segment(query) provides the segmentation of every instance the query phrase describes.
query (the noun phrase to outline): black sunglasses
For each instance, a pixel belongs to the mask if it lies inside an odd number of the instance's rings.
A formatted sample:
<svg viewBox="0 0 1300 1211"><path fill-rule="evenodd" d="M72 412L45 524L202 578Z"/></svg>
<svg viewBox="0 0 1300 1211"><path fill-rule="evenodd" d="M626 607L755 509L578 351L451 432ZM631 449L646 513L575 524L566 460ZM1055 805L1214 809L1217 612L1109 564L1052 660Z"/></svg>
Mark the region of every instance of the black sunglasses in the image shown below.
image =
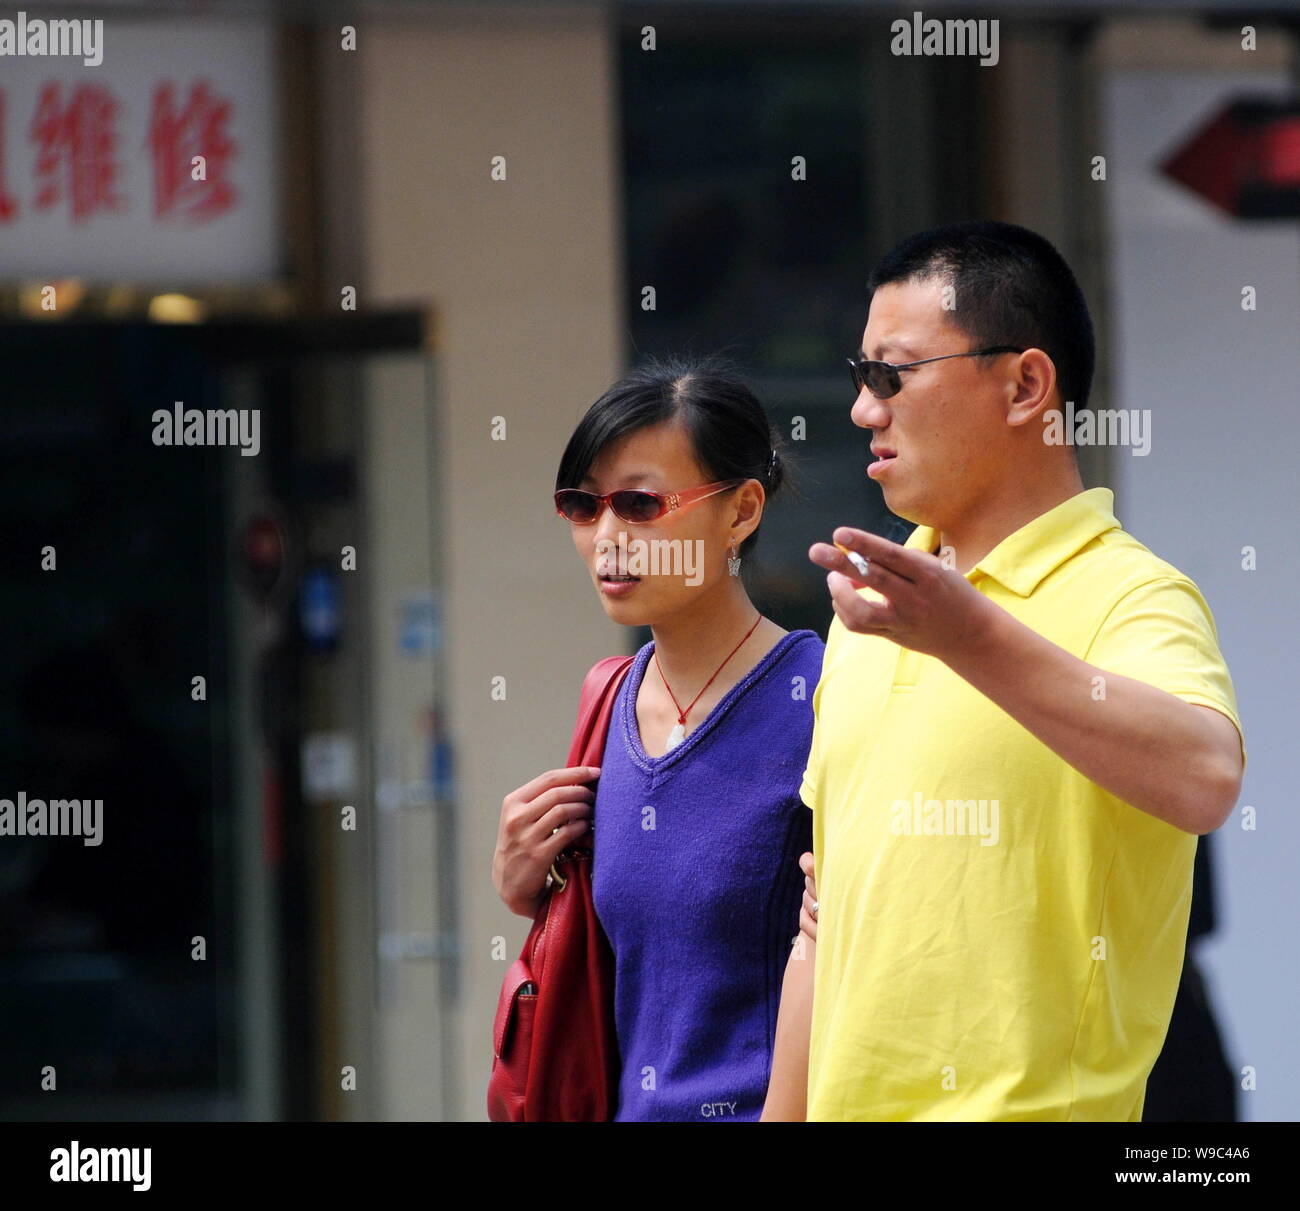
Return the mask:
<svg viewBox="0 0 1300 1211"><path fill-rule="evenodd" d="M864 388L877 398L884 399L894 396L901 390L902 383L898 371L937 361L959 357L980 356L1007 352L1024 353L1024 348L1002 345L955 354L929 358L903 364L897 364L876 360L847 358L856 393L860 393Z"/></svg>

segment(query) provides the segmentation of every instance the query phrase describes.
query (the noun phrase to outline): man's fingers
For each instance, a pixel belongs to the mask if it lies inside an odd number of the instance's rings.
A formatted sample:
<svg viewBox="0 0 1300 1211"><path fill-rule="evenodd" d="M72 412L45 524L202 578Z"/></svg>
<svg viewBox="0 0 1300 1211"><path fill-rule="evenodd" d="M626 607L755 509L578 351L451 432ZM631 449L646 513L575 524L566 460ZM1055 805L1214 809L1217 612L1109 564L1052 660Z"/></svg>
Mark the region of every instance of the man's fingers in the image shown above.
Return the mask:
<svg viewBox="0 0 1300 1211"><path fill-rule="evenodd" d="M864 557L872 564L886 569L907 580L914 580L919 566L917 558L921 553L871 533L850 527L839 527L832 533L832 541L846 547Z"/></svg>
<svg viewBox="0 0 1300 1211"><path fill-rule="evenodd" d="M832 544L816 543L809 550L809 557L812 562L830 571L836 571L855 581L857 585L867 584L866 575L854 565L849 556Z"/></svg>
<svg viewBox="0 0 1300 1211"><path fill-rule="evenodd" d="M862 556L854 550L852 556L833 544L816 543L809 550L810 560L830 572L837 572L853 583L855 589L867 586L887 597L901 595L915 583L916 568L907 569L910 574L901 573L883 561ZM866 559L867 569L865 573L855 564L854 559ZM886 544L897 549L897 544ZM837 534L844 533L842 528Z"/></svg>
<svg viewBox="0 0 1300 1211"><path fill-rule="evenodd" d="M840 573L832 571L828 574L827 581L834 608L844 625L855 632L866 633L882 630L894 620L894 611L888 601L874 602L860 596L851 581Z"/></svg>

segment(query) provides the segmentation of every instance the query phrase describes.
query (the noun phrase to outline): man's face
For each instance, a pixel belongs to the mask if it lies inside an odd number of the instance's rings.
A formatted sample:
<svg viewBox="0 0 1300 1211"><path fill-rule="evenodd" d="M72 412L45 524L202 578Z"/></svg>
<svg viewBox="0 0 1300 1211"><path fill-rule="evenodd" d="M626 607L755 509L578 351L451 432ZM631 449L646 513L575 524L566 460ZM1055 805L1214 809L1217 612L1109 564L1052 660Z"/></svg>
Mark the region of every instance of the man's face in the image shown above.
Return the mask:
<svg viewBox="0 0 1300 1211"><path fill-rule="evenodd" d="M1006 432L1004 405L1008 397L1008 378L986 359L954 358L900 371L901 390L887 400L879 400L864 389L852 407L853 423L873 431L871 444L877 454L893 456L872 464L871 477L880 483L889 510L908 521L943 529L978 505L982 493L999 478ZM954 313L943 308L943 281L930 279L883 285L873 295L862 345L864 357L898 364L967 351L978 346L952 320Z"/></svg>

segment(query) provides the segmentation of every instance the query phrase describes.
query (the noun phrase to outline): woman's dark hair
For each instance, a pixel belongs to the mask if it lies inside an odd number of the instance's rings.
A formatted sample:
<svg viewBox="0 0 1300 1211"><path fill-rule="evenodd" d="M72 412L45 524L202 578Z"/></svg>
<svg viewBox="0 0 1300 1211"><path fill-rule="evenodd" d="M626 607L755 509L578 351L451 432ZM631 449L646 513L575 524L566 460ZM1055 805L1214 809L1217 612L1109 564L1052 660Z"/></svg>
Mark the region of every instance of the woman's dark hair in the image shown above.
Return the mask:
<svg viewBox="0 0 1300 1211"><path fill-rule="evenodd" d="M579 486L606 445L644 427L671 421L681 423L689 438L695 457L708 474L708 482L730 479L754 479L762 484L769 500L786 479L784 444L756 398L740 378L735 365L719 357L697 358L670 357L649 359L606 390L589 408L571 437L561 459L556 479L556 490ZM740 546L740 554L749 554L758 539L758 528Z"/></svg>

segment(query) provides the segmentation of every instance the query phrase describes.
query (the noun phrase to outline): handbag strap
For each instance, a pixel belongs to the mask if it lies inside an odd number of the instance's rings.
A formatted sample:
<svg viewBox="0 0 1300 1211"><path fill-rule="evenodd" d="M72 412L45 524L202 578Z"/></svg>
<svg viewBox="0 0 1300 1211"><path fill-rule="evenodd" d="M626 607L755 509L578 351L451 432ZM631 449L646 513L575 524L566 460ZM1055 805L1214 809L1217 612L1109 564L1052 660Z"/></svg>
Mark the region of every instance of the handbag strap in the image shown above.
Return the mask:
<svg viewBox="0 0 1300 1211"><path fill-rule="evenodd" d="M608 730L614 702L622 682L634 660L632 656L615 656L599 660L588 673L582 685L577 718L570 746L568 766L589 765L598 763Z"/></svg>

